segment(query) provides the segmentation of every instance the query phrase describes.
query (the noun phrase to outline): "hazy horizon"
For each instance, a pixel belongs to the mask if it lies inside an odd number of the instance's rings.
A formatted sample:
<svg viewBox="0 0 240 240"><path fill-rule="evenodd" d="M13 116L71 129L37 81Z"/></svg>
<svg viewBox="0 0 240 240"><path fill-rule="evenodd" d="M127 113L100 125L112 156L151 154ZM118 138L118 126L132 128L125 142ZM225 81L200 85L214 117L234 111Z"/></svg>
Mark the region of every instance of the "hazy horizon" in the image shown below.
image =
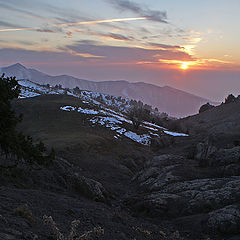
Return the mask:
<svg viewBox="0 0 240 240"><path fill-rule="evenodd" d="M202 72L200 73L203 77L206 84L209 84L209 88L205 90L204 86L203 81L200 81L186 85L188 87L184 88L180 85L187 80L188 83L190 79L194 79L194 74L200 74L195 71L189 72L185 72L180 75L173 70L169 70L165 72L165 76L169 79L164 79L164 74L161 79L159 83L159 76L154 77L149 81L145 81L143 76L138 77L142 73L133 72L132 75L133 76L132 81L126 78L121 78L122 74L118 78L109 74L105 78L101 79L93 76L91 79L88 75L78 73L74 74L71 70L64 70L60 71L49 68L31 66L31 63L29 66L19 61L19 63L28 68L34 68L34 69L52 76L64 75L68 75L77 78L86 80L99 82L102 81L127 81L131 83L140 82L148 83L153 84L160 87L169 86L201 97L206 98L212 101L218 102L222 102L229 94L233 94L237 97L240 93L239 84L239 76L240 72L231 72L232 76L232 80L236 87L229 85L231 86L226 87L224 83L225 81L225 76L222 76L222 72L213 72L215 71ZM206 82L210 80L204 77L204 74L208 74L212 80L211 84ZM11 63L0 67L7 67L17 63ZM214 84L219 84L218 88L214 88ZM170 75L173 77L170 81L169 78ZM177 78L177 82L175 81ZM222 77L222 79L219 78Z"/></svg>
<svg viewBox="0 0 240 240"><path fill-rule="evenodd" d="M232 93L236 95L240 95L240 53L238 40L240 36L238 29L240 2L236 0L227 1L221 0L204 0L198 3L187 0L181 1L150 1L137 0L133 1L125 0L98 0L77 2L73 0L66 2L61 0L48 2L47 0L21 1L11 0L7 2L0 0L1 13L2 19L0 23L0 67L6 66L19 62L27 67L36 69L51 75L67 74L75 77L94 81L117 80L126 80L130 82L144 82L162 86L167 85L215 101L222 101L228 94Z"/></svg>

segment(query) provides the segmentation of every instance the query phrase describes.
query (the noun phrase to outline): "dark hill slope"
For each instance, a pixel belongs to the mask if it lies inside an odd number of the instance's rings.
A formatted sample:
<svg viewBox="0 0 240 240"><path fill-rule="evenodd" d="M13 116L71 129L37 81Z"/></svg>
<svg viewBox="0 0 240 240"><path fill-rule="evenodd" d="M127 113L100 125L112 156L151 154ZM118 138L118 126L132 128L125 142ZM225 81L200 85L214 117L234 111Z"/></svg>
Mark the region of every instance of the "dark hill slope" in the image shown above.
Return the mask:
<svg viewBox="0 0 240 240"><path fill-rule="evenodd" d="M227 144L227 141L229 141L228 144L232 145L234 141L240 140L240 100L232 103L226 104L222 104L212 109L205 111L200 114L185 118L177 121L179 128L189 132L192 135L198 135L203 137L210 136L215 139L215 141L222 145Z"/></svg>
<svg viewBox="0 0 240 240"><path fill-rule="evenodd" d="M114 139L112 133L109 129L100 127L92 127L86 120L87 116L74 112L60 111L60 106L73 105L81 106L81 100L70 96L47 95L38 97L18 100L14 102L14 107L18 114L24 112L24 117L19 129L26 134L31 134L35 140L41 139L49 147L54 147L57 155L55 162L47 168L36 166L29 166L24 163L13 169L0 169L0 179L1 183L0 200L1 204L0 209L0 239L32 240L37 238L41 240L56 239L49 228L43 224L42 215L52 216L60 230L66 235L70 230L70 222L76 219L80 219L80 225L77 231L79 235L91 230L95 227L100 226L104 229L104 235L98 237L94 236L85 239L115 239L119 240L126 239L159 239L161 230L170 236L177 229L172 225L166 223L154 225L151 221L134 216L122 201L129 191L134 191L135 185L131 181L133 176L147 159L152 157L151 150L143 146L124 138L120 141Z"/></svg>
<svg viewBox="0 0 240 240"><path fill-rule="evenodd" d="M81 167L83 171L90 175L95 179L107 184L112 187L117 183L112 179L124 178L126 173L132 175L124 165L124 159L128 158L138 159L139 163L150 156L151 152L145 147L125 138L120 140L114 138L114 133L109 129L99 126L93 127L88 120L89 116L86 114L80 114L77 112L69 112L61 111L59 107L68 105L75 106L83 106L82 101L75 97L62 95L48 95L19 100L15 104L17 112L24 112L24 118L19 127L25 134L33 136L37 140L41 140L50 147L54 147L61 157L65 158L72 163L76 164ZM125 171L124 175L119 169L119 165ZM97 110L96 106L88 105L92 108ZM115 194L121 194L117 190ZM136 164L135 171L138 168Z"/></svg>
<svg viewBox="0 0 240 240"><path fill-rule="evenodd" d="M68 232L70 222L75 219L80 219L79 234L90 230L97 226L101 226L105 230L105 234L91 239L113 239L120 240L124 239L155 240L163 239L172 240L239 239L240 233L240 161L240 147L233 145L233 135L228 136L232 143L226 142L219 137L217 143L209 140L208 132L226 134L218 126L224 126L224 119L232 123L237 122L236 105L222 106L194 117L180 120L181 125L189 124L190 137L176 137L170 146L159 145L154 153L149 147L138 144L126 138L114 139L113 132L106 128L99 126L94 127L86 121L87 115L71 112L61 111L59 107L69 105L83 106L81 100L70 96L47 95L26 99L20 99L14 102L14 107L18 113L23 112L24 117L19 129L37 139L43 140L49 147L53 146L56 150L57 157L53 164L47 168L22 164L13 169L0 169L0 180L2 184L0 194L0 239L36 239L36 234L40 240L55 239L48 228L41 221L43 215L51 215L64 234ZM238 124L234 124L229 128L231 133L237 132ZM199 131L198 121L205 119ZM89 106L92 110L98 106Z"/></svg>
<svg viewBox="0 0 240 240"><path fill-rule="evenodd" d="M88 119L92 117L86 114L81 114L77 112L71 112L61 111L59 107L66 106L76 106L86 108L86 104L78 98L66 95L43 95L37 97L17 100L14 104L17 113L24 113L23 121L19 126L19 130L23 131L25 134L30 135L36 140L42 140L49 148L54 147L58 157L65 160L74 166L79 174L95 180L101 183L111 195L119 204L124 197L130 191L135 191L135 184L131 184L131 180L134 175L143 165L146 160L152 158L153 154L149 147L143 146L127 138L115 139L114 137L115 133L109 129L102 126L93 126ZM98 106L89 103L87 108L92 109L99 110Z"/></svg>

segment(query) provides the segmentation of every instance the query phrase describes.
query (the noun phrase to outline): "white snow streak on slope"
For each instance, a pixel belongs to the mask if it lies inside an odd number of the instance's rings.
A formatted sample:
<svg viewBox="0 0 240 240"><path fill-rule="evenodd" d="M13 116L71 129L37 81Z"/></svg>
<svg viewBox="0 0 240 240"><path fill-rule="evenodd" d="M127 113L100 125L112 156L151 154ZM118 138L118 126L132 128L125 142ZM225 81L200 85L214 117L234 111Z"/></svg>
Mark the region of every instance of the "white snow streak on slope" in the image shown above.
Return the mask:
<svg viewBox="0 0 240 240"><path fill-rule="evenodd" d="M90 120L91 122L95 124L97 123L101 125L105 125L108 124L109 128L111 123L111 127L114 127L115 124L122 124L122 122L117 120L116 118L112 117L97 117L95 118Z"/></svg>
<svg viewBox="0 0 240 240"><path fill-rule="evenodd" d="M129 132L125 132L124 135L129 138L133 140L134 141L135 141L144 145L149 145L150 143L151 137L147 134L139 135L131 131L127 131Z"/></svg>
<svg viewBox="0 0 240 240"><path fill-rule="evenodd" d="M146 128L152 131L159 131L159 129L153 128L148 126L144 126L144 128Z"/></svg>
<svg viewBox="0 0 240 240"><path fill-rule="evenodd" d="M124 122L129 124L133 123L122 114L107 108L103 108L104 110L97 111L92 109L84 109L80 107L77 109L71 106L60 107L61 110L70 112L71 111L77 111L82 114L93 115L102 114L106 116L98 116L89 120L94 124L99 124L108 128L117 133L116 138L122 137L119 135L123 135L135 141L145 145L150 145L151 134L153 136L160 137L156 132L160 130L164 130L163 133L173 136L183 136L185 137L189 135L182 133L177 133L169 131L165 128L149 122L143 122L142 127L149 130L149 134L145 134L139 135L131 131L127 131L126 129L119 126ZM99 97L104 101L105 105L110 106L117 106L121 108L118 109L124 110L119 106L121 106L124 101L126 110L129 106L129 99L118 101L116 97L104 94L87 91L81 91L80 94L74 94L72 89L67 91L67 92L63 89L55 89L40 85L27 80L20 80L19 83L22 86L20 98L29 97L33 97L38 96L42 94L64 94L65 92L69 95L80 98L84 104L92 103L96 105L101 105L101 103L95 100Z"/></svg>
<svg viewBox="0 0 240 240"><path fill-rule="evenodd" d="M80 107L78 109L79 114L80 113L92 115L95 115L99 113L100 112L90 109L84 109Z"/></svg>
<svg viewBox="0 0 240 240"><path fill-rule="evenodd" d="M21 91L20 98L29 98L39 96L41 95L38 93L36 93L25 90L22 89Z"/></svg>
<svg viewBox="0 0 240 240"><path fill-rule="evenodd" d="M66 106L64 107L60 107L61 110L71 112L69 111L74 111L77 109L74 107L70 106Z"/></svg>
<svg viewBox="0 0 240 240"><path fill-rule="evenodd" d="M187 135L189 134L179 133L168 131L165 130L164 133L165 133L172 136L184 136L185 137L190 135Z"/></svg>
<svg viewBox="0 0 240 240"><path fill-rule="evenodd" d="M132 124L132 122L122 116L117 115L117 113L113 111L107 111L110 109L108 109L97 111L90 109L84 109L80 107L79 107L77 111L84 114L91 114L95 115L101 113L99 114L103 114L106 116L97 116L89 120L93 124L97 124L107 127L105 128L109 128L119 134L113 137L118 138L122 135L123 135L134 141L144 145L149 145L151 140L151 135L154 136L159 137L159 135L155 133L151 132L152 131L158 131L159 129L166 129L162 127L145 121L143 127L150 130L149 134L145 134L139 135L131 131L127 131L125 128L119 127L124 123L122 122L126 122ZM164 133L173 136L189 136L186 134L173 132L165 130L164 131ZM64 106L66 107L62 107L59 109L66 111L74 111L77 109L71 106Z"/></svg>
<svg viewBox="0 0 240 240"><path fill-rule="evenodd" d="M142 122L146 125L160 129L167 130L167 129L158 125L148 122L144 121L146 122Z"/></svg>

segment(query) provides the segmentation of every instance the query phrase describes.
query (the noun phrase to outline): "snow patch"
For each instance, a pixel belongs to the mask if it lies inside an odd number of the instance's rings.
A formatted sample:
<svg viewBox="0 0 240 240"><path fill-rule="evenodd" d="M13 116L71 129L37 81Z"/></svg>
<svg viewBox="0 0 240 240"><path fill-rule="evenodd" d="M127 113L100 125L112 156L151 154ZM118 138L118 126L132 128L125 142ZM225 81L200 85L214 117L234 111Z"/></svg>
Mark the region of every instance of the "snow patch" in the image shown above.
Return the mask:
<svg viewBox="0 0 240 240"><path fill-rule="evenodd" d="M126 132L127 130L123 128L120 129L116 131L116 132L122 135L122 134Z"/></svg>
<svg viewBox="0 0 240 240"><path fill-rule="evenodd" d="M114 125L118 124L122 124L122 122L112 117L99 117L95 118L90 120L90 121L95 124L97 123L101 125L108 125L108 127L114 127Z"/></svg>
<svg viewBox="0 0 240 240"><path fill-rule="evenodd" d="M128 131L124 133L125 136L131 139L132 139L132 140L144 145L149 145L150 143L151 137L147 134L139 135L131 131Z"/></svg>
<svg viewBox="0 0 240 240"><path fill-rule="evenodd" d="M179 136L183 136L186 137L190 135L182 133L179 133L168 131L165 130L164 133L172 136L177 136L175 137Z"/></svg>
<svg viewBox="0 0 240 240"><path fill-rule="evenodd" d="M80 107L79 106L78 111L79 113L91 115L95 115L99 113L100 112L90 109L84 109Z"/></svg>
<svg viewBox="0 0 240 240"><path fill-rule="evenodd" d="M146 121L144 122L143 123L148 126L153 127L160 129L167 130L167 129L163 127L153 123L147 122Z"/></svg>
<svg viewBox="0 0 240 240"><path fill-rule="evenodd" d="M77 109L75 107L69 106L63 106L65 107L60 107L61 110L71 112L69 111L74 111Z"/></svg>
<svg viewBox="0 0 240 240"><path fill-rule="evenodd" d="M30 98L38 96L40 96L40 94L38 93L33 92L26 90L22 89L21 93L19 97L20 98Z"/></svg>

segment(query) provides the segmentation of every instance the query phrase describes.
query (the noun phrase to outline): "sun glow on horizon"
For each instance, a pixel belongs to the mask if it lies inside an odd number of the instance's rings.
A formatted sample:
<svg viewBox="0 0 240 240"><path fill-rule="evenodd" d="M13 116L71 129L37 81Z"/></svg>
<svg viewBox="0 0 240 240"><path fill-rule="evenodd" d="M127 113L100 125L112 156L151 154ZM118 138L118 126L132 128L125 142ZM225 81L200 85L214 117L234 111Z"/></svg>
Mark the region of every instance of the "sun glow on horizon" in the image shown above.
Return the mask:
<svg viewBox="0 0 240 240"><path fill-rule="evenodd" d="M187 70L189 68L189 64L185 62L183 62L180 67L182 70Z"/></svg>

